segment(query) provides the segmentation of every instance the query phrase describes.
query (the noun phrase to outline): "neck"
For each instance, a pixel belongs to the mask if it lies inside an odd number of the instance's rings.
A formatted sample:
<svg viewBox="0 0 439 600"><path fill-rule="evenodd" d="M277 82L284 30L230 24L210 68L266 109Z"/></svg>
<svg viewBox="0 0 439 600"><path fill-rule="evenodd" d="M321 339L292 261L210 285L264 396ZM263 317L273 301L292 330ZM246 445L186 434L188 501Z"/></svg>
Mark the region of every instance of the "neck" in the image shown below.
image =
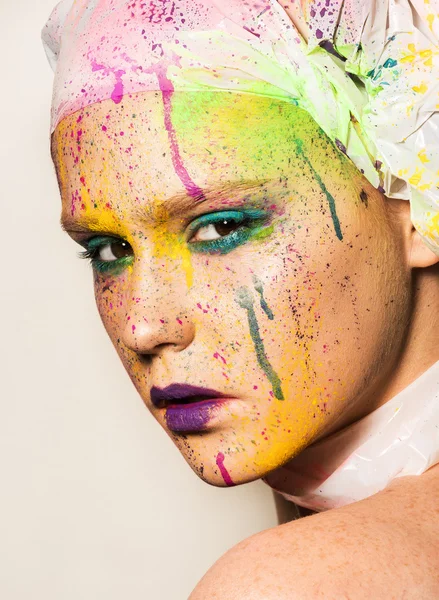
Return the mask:
<svg viewBox="0 0 439 600"><path fill-rule="evenodd" d="M412 304L413 308L404 345L385 382L381 382L380 390L373 395L372 410L381 406L404 389L419 377L429 368L439 360L439 347L437 343L439 332L439 265L425 269L419 269L414 272Z"/></svg>
<svg viewBox="0 0 439 600"><path fill-rule="evenodd" d="M361 419L390 400L407 387L439 360L439 348L437 341L439 334L439 265L424 269L418 269L414 271L410 317L402 345L393 361L389 361L387 368L378 380L366 391L364 395L351 411L345 411L342 417L332 424L331 428L323 432L315 441L322 439L344 428Z"/></svg>

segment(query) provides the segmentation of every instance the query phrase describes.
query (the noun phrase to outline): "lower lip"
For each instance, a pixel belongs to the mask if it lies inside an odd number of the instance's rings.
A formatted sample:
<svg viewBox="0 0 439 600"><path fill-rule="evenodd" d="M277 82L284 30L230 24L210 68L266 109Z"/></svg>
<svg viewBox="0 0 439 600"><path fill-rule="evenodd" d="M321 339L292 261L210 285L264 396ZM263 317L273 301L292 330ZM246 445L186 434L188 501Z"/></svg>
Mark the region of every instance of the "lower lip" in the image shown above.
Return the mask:
<svg viewBox="0 0 439 600"><path fill-rule="evenodd" d="M229 399L219 398L221 399L209 399L188 404L172 405L167 408L165 417L168 428L172 431L178 433L203 431L209 428L209 424L221 408Z"/></svg>

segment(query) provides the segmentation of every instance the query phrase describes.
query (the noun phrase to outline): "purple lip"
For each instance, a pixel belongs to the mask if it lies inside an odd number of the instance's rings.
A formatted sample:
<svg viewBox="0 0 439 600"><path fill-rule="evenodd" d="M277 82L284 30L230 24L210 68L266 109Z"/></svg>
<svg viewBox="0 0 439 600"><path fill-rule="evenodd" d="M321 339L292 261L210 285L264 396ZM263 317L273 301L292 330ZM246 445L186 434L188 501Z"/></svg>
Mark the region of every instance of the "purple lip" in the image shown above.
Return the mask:
<svg viewBox="0 0 439 600"><path fill-rule="evenodd" d="M193 402L198 401L220 398L225 398L224 394L214 390L199 387L186 384L172 384L164 389L162 389L155 387L152 388L150 394L152 403L158 408L163 408L172 404L177 404L189 400Z"/></svg>
<svg viewBox="0 0 439 600"><path fill-rule="evenodd" d="M206 430L210 421L221 409L221 405L224 401L217 399L215 400L205 400L191 404L173 405L167 408L165 417L168 428L175 433L192 432L196 432Z"/></svg>

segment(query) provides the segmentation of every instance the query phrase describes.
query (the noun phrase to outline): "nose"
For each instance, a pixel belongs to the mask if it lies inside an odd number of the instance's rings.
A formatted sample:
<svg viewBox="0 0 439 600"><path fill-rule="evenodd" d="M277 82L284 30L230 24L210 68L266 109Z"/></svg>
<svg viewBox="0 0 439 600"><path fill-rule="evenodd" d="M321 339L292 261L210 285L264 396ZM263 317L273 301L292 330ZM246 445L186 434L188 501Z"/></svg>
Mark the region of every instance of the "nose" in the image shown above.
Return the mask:
<svg viewBox="0 0 439 600"><path fill-rule="evenodd" d="M121 340L127 347L138 354L149 355L158 355L168 350L178 352L183 350L191 344L195 335L195 324L188 308L189 296L187 286L183 284L180 274L174 269L161 265L162 267L145 269L135 267L131 275L131 284L127 293L125 322L122 327Z"/></svg>

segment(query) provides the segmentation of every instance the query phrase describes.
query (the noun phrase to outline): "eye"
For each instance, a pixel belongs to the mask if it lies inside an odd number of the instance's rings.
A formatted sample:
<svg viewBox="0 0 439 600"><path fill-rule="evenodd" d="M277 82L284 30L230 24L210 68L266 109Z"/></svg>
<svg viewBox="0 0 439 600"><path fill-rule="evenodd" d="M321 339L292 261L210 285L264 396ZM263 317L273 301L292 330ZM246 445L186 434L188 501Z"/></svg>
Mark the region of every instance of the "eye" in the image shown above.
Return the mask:
<svg viewBox="0 0 439 600"><path fill-rule="evenodd" d="M116 241L102 246L96 250L97 257L100 260L107 262L114 261L131 255L132 253L130 245L124 241Z"/></svg>
<svg viewBox="0 0 439 600"><path fill-rule="evenodd" d="M216 213L205 214L194 220L188 227L188 244L191 251L196 253L227 254L248 241L262 239L271 233L273 227L267 226L271 218L271 214L264 210L249 209L223 211Z"/></svg>
<svg viewBox="0 0 439 600"><path fill-rule="evenodd" d="M191 238L190 242L212 241L220 239L223 237L228 235L243 225L241 220L239 223L237 219L231 218L225 218L222 220L199 228L195 235Z"/></svg>
<svg viewBox="0 0 439 600"><path fill-rule="evenodd" d="M111 237L98 236L89 240L85 244L86 250L79 254L81 258L89 259L94 269L100 273L106 273L117 274L132 263L134 258L133 251L129 243L125 240Z"/></svg>

